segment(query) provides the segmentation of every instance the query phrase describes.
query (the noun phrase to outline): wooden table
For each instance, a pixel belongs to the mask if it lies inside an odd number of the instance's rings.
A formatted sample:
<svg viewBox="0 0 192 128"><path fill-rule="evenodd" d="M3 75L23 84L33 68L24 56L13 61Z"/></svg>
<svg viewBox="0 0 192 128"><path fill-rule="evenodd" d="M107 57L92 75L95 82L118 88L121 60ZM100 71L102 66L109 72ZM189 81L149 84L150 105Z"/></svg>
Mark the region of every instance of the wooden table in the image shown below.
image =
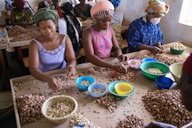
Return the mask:
<svg viewBox="0 0 192 128"><path fill-rule="evenodd" d="M150 90L155 90L154 81L151 81L145 78L144 77L141 73L141 71L137 71L136 76L136 81L134 82L130 82L136 89L136 90L135 94L123 100L122 100L118 103L118 107L115 111L114 113L110 113L104 108L100 106L94 102L94 98L90 97L87 93L79 93L76 91L75 82L71 85L73 92L74 93L69 92L65 92L66 95L70 95L72 96L77 100L80 113L99 126L99 127L104 128L111 128L115 127L119 119L124 119L125 115L129 115L133 114L143 119L144 119L144 123L147 124L153 120L152 117L144 107L142 100L141 100L144 95ZM17 128L65 128L63 127L68 128L69 126L69 122L67 121L62 124L58 125L54 124L50 122L44 118L41 118L39 121L21 126L20 122L19 115L16 105L16 97L19 96L30 93L47 93L51 91L45 83L43 85L43 83L37 86L36 84L32 82L26 86L22 86L22 88L20 88L16 87L16 83L25 82L29 82L35 80L32 76L25 76L16 78L10 80L12 93L13 97L15 114L16 118ZM77 66L77 69L82 70L90 69L91 68L95 66L89 63L85 63ZM104 72L100 74L95 75L95 76L98 82L99 80L104 78L108 79L111 75ZM59 74L63 74L65 72L62 70L59 70L48 73L51 75ZM187 49L182 56L186 58L189 55L190 47L188 51ZM117 61L116 59L111 58L106 61L113 63ZM129 57L135 55L139 53L131 53L125 55Z"/></svg>

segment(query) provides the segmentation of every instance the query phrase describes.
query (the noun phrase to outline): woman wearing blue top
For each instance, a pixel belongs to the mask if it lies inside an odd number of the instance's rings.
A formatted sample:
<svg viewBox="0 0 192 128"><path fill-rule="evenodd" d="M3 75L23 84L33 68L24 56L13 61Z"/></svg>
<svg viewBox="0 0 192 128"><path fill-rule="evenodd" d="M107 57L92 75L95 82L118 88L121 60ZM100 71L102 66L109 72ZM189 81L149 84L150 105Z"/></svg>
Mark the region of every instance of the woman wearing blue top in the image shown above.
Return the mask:
<svg viewBox="0 0 192 128"><path fill-rule="evenodd" d="M41 8L34 16L34 21L38 27L40 32L40 35L34 39L31 43L29 47L29 68L32 75L39 80L47 82L50 88L54 89L58 89L58 84L56 79L44 73L45 72L58 69L63 69L67 68L67 75L71 75L75 74L76 70L75 68L76 64L75 56L72 44L70 38L67 36L56 33L56 24L58 17L58 16L57 12L48 8Z"/></svg>
<svg viewBox="0 0 192 128"><path fill-rule="evenodd" d="M127 34L128 48L130 52L132 52L142 50L147 50L153 53L157 53L162 51L160 47L161 44L163 44L163 33L161 32L159 23L162 17L166 15L168 13L169 9L165 2L161 0L150 0L148 4L148 6L145 11L147 14L147 15L132 22L129 27L128 30Z"/></svg>

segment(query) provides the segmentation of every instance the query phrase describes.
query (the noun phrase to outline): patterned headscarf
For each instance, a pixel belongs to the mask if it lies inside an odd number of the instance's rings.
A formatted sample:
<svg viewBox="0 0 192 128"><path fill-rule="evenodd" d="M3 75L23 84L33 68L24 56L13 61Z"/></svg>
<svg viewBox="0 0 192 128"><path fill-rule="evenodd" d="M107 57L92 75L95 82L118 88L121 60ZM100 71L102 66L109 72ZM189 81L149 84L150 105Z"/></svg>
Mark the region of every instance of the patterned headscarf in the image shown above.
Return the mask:
<svg viewBox="0 0 192 128"><path fill-rule="evenodd" d="M148 5L148 6L145 10L145 12L150 13L156 13L162 15L160 16L164 16L168 13L169 9L169 6L167 5L166 4L163 0L149 0Z"/></svg>
<svg viewBox="0 0 192 128"><path fill-rule="evenodd" d="M43 9L39 9L35 14L33 17L33 21L37 24L41 21L45 20L49 20L50 19L54 21L56 23L57 23L58 17L58 13L54 10L47 8L41 8Z"/></svg>
<svg viewBox="0 0 192 128"><path fill-rule="evenodd" d="M93 18L101 19L108 16L113 16L114 11L114 7L112 3L110 1L106 0L102 0L98 2L91 8L90 12L91 14L92 19Z"/></svg>

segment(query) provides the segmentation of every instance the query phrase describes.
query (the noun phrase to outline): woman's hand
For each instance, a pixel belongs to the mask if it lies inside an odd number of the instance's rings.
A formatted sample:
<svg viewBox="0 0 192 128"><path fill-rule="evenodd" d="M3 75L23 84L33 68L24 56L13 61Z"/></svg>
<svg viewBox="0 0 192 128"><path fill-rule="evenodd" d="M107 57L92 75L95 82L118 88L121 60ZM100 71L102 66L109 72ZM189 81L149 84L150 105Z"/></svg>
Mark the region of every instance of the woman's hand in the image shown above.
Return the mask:
<svg viewBox="0 0 192 128"><path fill-rule="evenodd" d="M76 74L76 67L74 66L68 66L67 69L67 76L72 76Z"/></svg>
<svg viewBox="0 0 192 128"><path fill-rule="evenodd" d="M147 50L151 51L150 52L154 54L161 53L162 51L162 49L156 46L149 46Z"/></svg>
<svg viewBox="0 0 192 128"><path fill-rule="evenodd" d="M47 81L48 85L51 89L56 90L59 88L59 84L57 80L58 79L56 79L52 77L50 77Z"/></svg>
<svg viewBox="0 0 192 128"><path fill-rule="evenodd" d="M124 55L121 55L117 57L120 62L124 62L128 60L128 57Z"/></svg>

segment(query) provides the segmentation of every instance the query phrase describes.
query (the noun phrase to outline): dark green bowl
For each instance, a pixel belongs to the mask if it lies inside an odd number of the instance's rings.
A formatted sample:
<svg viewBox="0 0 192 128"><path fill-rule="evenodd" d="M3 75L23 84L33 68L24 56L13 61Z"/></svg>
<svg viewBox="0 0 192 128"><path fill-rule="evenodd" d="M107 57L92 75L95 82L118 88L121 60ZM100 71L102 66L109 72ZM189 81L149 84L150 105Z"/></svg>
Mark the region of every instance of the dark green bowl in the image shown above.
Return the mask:
<svg viewBox="0 0 192 128"><path fill-rule="evenodd" d="M116 93L115 89L115 85L120 82L126 82L124 81L113 81L115 82L111 82L108 86L108 91L113 95L119 98L125 98L134 94L135 90L134 86L133 88L133 91L125 95L120 95Z"/></svg>
<svg viewBox="0 0 192 128"><path fill-rule="evenodd" d="M172 48L170 48L170 52L173 54L174 54L178 55L183 53L185 51L183 50L179 50Z"/></svg>
<svg viewBox="0 0 192 128"><path fill-rule="evenodd" d="M169 66L160 62L145 62L143 63L142 63L140 67L142 72L145 77L151 80L155 80L158 76L165 76L168 72L169 74ZM157 68L163 72L163 74L157 74L159 75L150 73L147 71L145 71L149 68Z"/></svg>

